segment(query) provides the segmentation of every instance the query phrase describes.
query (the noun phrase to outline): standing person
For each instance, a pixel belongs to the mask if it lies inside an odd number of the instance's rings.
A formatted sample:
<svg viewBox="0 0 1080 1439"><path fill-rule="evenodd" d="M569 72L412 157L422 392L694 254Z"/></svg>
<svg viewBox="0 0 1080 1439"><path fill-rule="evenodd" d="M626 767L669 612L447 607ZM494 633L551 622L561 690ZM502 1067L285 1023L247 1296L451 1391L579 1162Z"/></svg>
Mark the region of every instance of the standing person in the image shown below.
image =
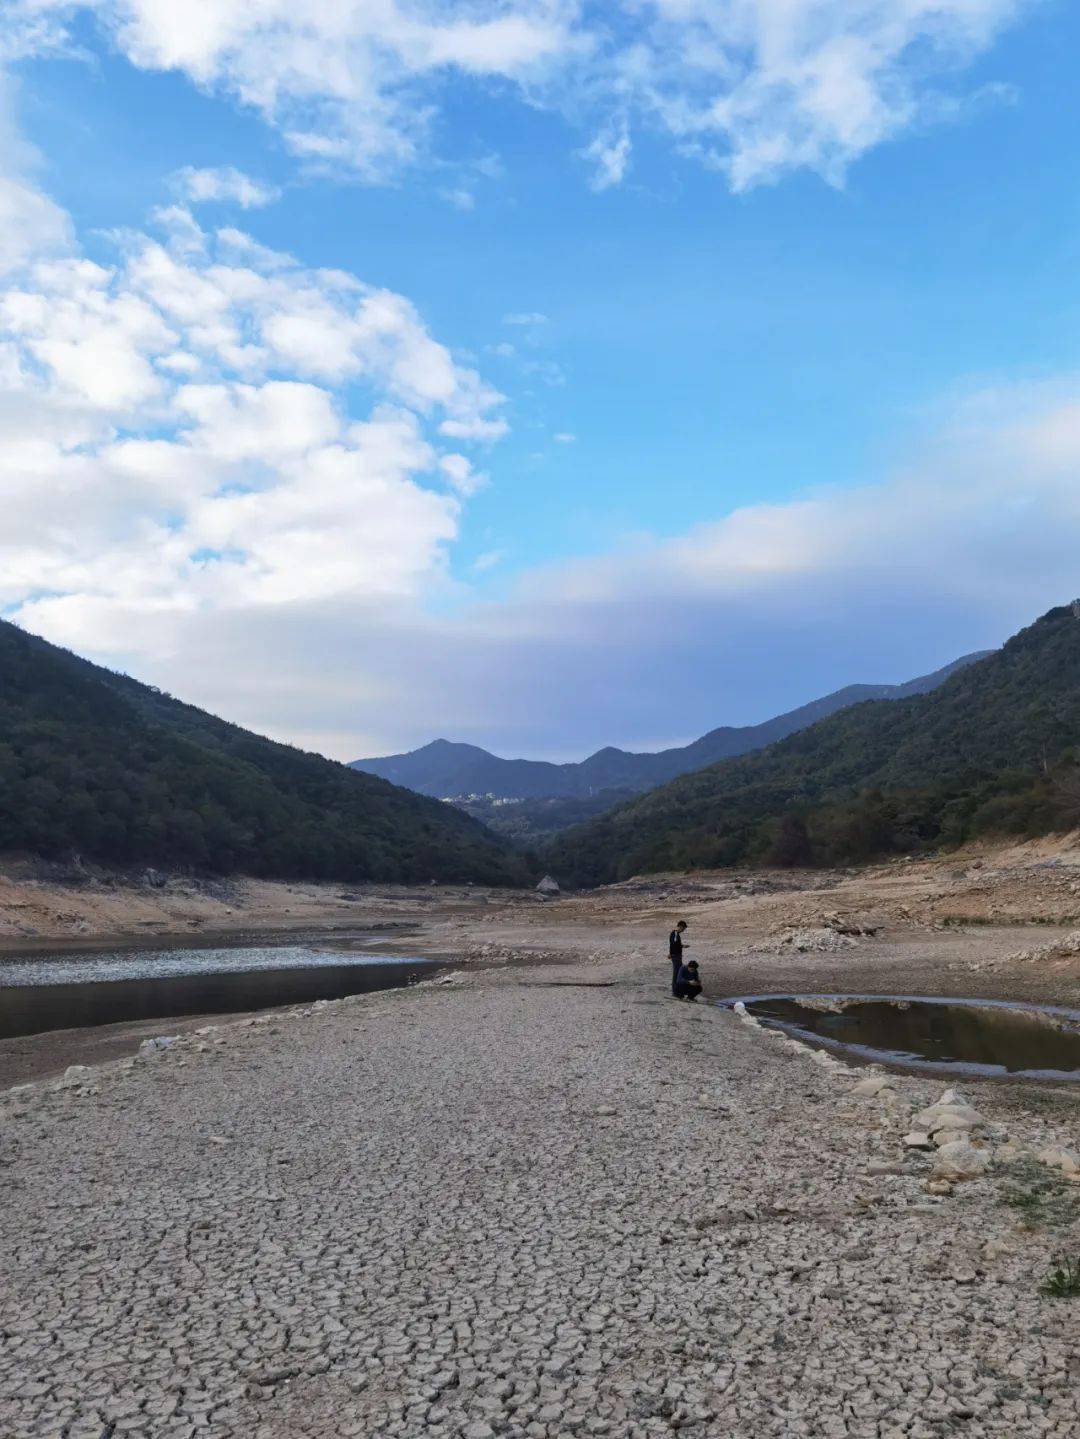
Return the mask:
<svg viewBox="0 0 1080 1439"><path fill-rule="evenodd" d="M684 934L687 928L687 921L679 920L669 936L669 957L672 967L672 978L671 991L673 996L678 997L678 982L679 972L683 964Z"/></svg>

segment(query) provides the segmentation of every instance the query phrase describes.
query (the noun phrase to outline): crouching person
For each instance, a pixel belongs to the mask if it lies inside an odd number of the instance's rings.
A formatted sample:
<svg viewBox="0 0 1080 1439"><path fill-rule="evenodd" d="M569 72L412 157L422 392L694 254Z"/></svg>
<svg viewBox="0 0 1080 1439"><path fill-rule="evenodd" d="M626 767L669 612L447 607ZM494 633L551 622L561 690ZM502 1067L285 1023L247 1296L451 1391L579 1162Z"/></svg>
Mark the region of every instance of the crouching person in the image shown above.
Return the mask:
<svg viewBox="0 0 1080 1439"><path fill-rule="evenodd" d="M690 960L680 968L677 979L675 992L677 997L694 1002L702 990L702 985L696 960Z"/></svg>

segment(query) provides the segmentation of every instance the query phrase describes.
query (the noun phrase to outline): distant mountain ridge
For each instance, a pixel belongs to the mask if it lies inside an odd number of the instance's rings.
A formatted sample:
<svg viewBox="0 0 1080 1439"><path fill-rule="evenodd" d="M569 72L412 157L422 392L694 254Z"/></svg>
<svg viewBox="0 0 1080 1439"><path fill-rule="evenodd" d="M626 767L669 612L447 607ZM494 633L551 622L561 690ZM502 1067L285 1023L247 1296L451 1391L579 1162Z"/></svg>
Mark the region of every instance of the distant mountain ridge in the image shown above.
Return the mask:
<svg viewBox="0 0 1080 1439"><path fill-rule="evenodd" d="M643 872L765 863L789 865L846 862L958 844L982 834L1040 835L1080 824L1080 601L1053 609L979 662L960 667L942 684L894 703L863 703L838 711L762 750L732 758L678 778L557 836L544 857L545 866L561 881L596 885Z"/></svg>
<svg viewBox="0 0 1080 1439"><path fill-rule="evenodd" d="M503 759L477 746L439 739L408 753L353 761L350 766L429 796L446 799L485 796L498 800L589 798L609 790L639 793L719 761L760 749L852 705L875 699L901 699L931 691L957 671L992 652L980 651L963 657L930 674L896 685L854 684L757 725L741 727L720 726L687 745L653 753L635 753L607 746L582 761L559 764L523 759Z"/></svg>
<svg viewBox="0 0 1080 1439"><path fill-rule="evenodd" d="M344 880L526 882L529 866L502 840L456 808L242 729L0 621L0 849L53 857L77 854L105 865L148 865L287 878L311 877Z"/></svg>

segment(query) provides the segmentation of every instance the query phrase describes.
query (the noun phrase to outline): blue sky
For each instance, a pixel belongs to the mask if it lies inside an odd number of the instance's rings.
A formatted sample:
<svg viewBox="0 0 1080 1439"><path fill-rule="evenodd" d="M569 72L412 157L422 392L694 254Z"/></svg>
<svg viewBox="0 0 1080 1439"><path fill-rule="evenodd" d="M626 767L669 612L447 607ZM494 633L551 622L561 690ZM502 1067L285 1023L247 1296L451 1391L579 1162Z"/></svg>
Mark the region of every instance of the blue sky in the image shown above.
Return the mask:
<svg viewBox="0 0 1080 1439"><path fill-rule="evenodd" d="M25 2L7 20L10 179L33 221L8 264L6 325L21 367L9 401L30 459L7 499L23 519L10 543L2 611L33 629L254 726L341 756L406 747L442 732L511 752L573 757L607 741L643 747L682 741L717 723L751 721L853 680L898 680L991 642L1080 588L1076 581L1077 339L1076 12L1063 4L973 0L924 14L914 1L765 0L633 10L562 5L389 7L350 4L341 34L319 34L320 6L226 0L163 20L148 0L59 5ZM326 268L398 298L392 320L360 326L340 364L268 336L268 315L312 307ZM229 313L249 342L243 355L192 309L195 288L220 324L247 270L217 233L239 230L280 259L259 259L260 298ZM191 176L229 169L277 192L265 205L202 199ZM280 418L287 400L290 431L265 450L235 429ZM187 299L160 299L162 238ZM88 380L111 368L129 381L104 394ZM679 712L660 700L678 665ZM355 304L336 289L334 327ZM48 502L72 515L58 536ZM353 68L323 83L341 53Z"/></svg>

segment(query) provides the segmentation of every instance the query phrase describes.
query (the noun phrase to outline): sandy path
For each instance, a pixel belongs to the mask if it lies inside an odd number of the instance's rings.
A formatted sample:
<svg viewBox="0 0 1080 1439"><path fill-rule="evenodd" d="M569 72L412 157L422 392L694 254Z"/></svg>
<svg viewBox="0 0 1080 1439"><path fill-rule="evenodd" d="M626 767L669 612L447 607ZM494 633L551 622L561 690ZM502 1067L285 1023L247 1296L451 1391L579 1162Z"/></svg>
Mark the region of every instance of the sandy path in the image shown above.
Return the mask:
<svg viewBox="0 0 1080 1439"><path fill-rule="evenodd" d="M216 1031L133 1066L88 1074L85 1085L9 1097L0 1132L0 1433L9 1438L385 1436L647 1436L683 1429L706 1436L1078 1435L1076 1304L1039 1297L1051 1237L1021 1231L998 1195L1002 1175L978 1180L941 1202L921 1190L926 1161L900 1152L906 1109L851 1095L852 1082L722 1013L668 1000L654 968L606 962L585 967L497 971ZM911 1079L900 1083L903 1100L920 1106L942 1086ZM995 1090L971 1087L979 1105L995 1118ZM902 1163L901 1174L869 1175L871 1162ZM1032 1123L1054 1137L1054 1114Z"/></svg>

